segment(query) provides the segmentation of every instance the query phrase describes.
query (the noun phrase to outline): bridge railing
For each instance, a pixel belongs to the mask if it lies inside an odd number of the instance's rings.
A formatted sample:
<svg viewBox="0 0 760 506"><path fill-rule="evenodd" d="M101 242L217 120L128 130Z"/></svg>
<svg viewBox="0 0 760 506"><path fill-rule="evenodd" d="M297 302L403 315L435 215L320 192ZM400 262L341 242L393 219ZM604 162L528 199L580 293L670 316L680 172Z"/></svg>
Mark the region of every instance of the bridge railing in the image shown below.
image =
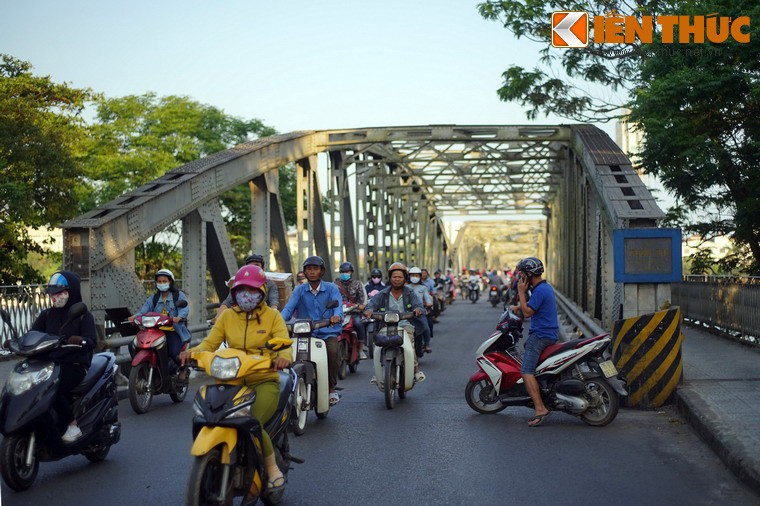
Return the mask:
<svg viewBox="0 0 760 506"><path fill-rule="evenodd" d="M760 345L760 277L716 276L684 276L683 282L671 284L673 304L680 306L685 320L700 325L750 344Z"/></svg>

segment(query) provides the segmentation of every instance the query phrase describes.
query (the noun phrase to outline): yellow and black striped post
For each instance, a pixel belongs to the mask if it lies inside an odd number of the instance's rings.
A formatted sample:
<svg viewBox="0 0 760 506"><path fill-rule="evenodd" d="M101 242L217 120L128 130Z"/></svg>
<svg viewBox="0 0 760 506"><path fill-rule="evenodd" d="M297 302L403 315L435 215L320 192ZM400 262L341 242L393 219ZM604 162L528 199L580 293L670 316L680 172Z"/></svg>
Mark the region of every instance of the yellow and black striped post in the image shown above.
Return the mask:
<svg viewBox="0 0 760 506"><path fill-rule="evenodd" d="M683 337L681 331L681 312L679 307L674 307L667 310L616 321L613 328L613 342L612 359L619 372L619 376L627 381L628 396L626 402L629 407L649 409L658 407L664 404L674 392L682 376L682 361L681 346Z"/></svg>

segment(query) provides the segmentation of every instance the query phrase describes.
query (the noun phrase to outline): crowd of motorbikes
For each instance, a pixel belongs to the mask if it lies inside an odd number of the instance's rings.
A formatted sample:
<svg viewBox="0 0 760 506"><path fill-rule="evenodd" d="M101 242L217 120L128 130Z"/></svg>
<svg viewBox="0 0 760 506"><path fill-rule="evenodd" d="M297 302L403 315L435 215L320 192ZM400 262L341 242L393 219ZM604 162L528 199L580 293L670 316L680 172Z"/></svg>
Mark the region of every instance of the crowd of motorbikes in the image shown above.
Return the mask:
<svg viewBox="0 0 760 506"><path fill-rule="evenodd" d="M69 445L61 441L61 428L52 408L59 368L44 357L52 349L66 345L58 336L32 331L20 336L14 331L12 350L21 357L0 398L0 472L7 485L18 492L32 486L40 463L79 454L96 463L106 458L111 446L119 442L121 430L118 413L116 356L109 352L95 354L85 379L75 390L75 409L84 436ZM242 496L246 505L261 501L274 505L283 498L263 495L266 478L262 446L262 426L250 415L256 392L244 382L247 375L273 366L268 354L251 355L224 346L213 352L194 353L193 367L206 373L213 381L200 387L194 399L193 438L191 453L194 457L187 490L187 504L231 504L232 498ZM465 390L466 403L478 413L495 414L510 406L533 406L520 376L521 355L517 346L523 332L523 319L506 305L514 294L507 283L499 287L473 275L456 283L453 276L436 276L431 313L436 319L458 298L476 303L484 286L488 286L488 302L505 307L494 331L476 351L477 371L470 377ZM591 425L604 426L615 418L625 387L610 359L610 337L606 335L551 345L541 354L536 374L547 407L569 413ZM307 429L311 410L320 420L329 414L327 349L323 340L313 337L313 330L330 325L329 320L296 319L286 322L291 338L270 339L266 347L275 350L291 348L293 360L289 368L280 372L280 397L275 414L263 425L274 445L277 462L285 477L293 464L304 461L290 453L288 434L303 435ZM386 407L390 410L414 388L414 356L423 357L419 338L413 345L399 328L400 322L415 318L415 313L375 312L363 319L378 388L382 391ZM139 329L133 343L135 352L129 376L129 403L138 415L148 412L154 395L168 394L175 404L184 401L188 388L170 368L162 327L167 315L148 313L134 320ZM342 331L339 338L340 380L359 370L361 347L351 315L360 308L344 301ZM68 315L72 319L87 311L83 303L72 305ZM13 330L8 313L2 311L2 320ZM327 309L335 307L342 301L330 301Z"/></svg>

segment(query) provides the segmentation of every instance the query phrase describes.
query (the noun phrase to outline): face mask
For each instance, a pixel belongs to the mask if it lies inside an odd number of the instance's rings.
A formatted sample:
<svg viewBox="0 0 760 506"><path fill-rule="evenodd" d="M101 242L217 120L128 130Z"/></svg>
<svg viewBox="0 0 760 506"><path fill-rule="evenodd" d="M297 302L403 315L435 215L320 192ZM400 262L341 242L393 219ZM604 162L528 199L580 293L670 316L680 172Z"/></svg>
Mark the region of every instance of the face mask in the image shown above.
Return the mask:
<svg viewBox="0 0 760 506"><path fill-rule="evenodd" d="M53 307L58 308L63 308L66 304L69 298L69 294L68 291L64 291L57 294L51 295L51 299Z"/></svg>
<svg viewBox="0 0 760 506"><path fill-rule="evenodd" d="M170 283L158 283L156 286L159 291L164 292L168 291L170 287Z"/></svg>
<svg viewBox="0 0 760 506"><path fill-rule="evenodd" d="M420 277L414 276L415 277L410 277L410 281L415 284L420 282Z"/></svg>
<svg viewBox="0 0 760 506"><path fill-rule="evenodd" d="M381 279L380 277L372 277L372 282L376 284L380 283Z"/></svg>
<svg viewBox="0 0 760 506"><path fill-rule="evenodd" d="M342 273L340 274L340 278L342 281L346 281L350 280L351 276L351 274L349 273Z"/></svg>
<svg viewBox="0 0 760 506"><path fill-rule="evenodd" d="M238 305L243 311L248 312L254 309L262 302L263 298L263 294L258 291L253 292L247 291L240 291L235 294L235 299Z"/></svg>

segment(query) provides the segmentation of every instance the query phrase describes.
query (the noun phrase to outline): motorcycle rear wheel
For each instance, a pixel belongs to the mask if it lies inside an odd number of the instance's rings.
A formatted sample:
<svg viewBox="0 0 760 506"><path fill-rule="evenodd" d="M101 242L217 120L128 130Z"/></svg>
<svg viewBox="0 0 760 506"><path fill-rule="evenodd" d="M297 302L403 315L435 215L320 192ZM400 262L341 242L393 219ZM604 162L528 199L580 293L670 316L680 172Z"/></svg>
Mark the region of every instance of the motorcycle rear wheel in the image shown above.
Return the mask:
<svg viewBox="0 0 760 506"><path fill-rule="evenodd" d="M218 447L213 449L203 456L195 457L188 481L186 504L189 506L214 505L225 506L232 505L233 501L231 482L226 492L224 501L218 501L219 493L218 488L222 480L222 475L224 466L221 462L221 453Z"/></svg>
<svg viewBox="0 0 760 506"><path fill-rule="evenodd" d="M498 398L492 384L486 380L476 381L471 380L467 384L465 392L465 397L468 405L475 411L482 414L495 414L504 410L507 406L501 403Z"/></svg>
<svg viewBox="0 0 760 506"><path fill-rule="evenodd" d="M395 371L396 367L395 360L388 363L386 363L384 367L384 389L386 408L391 409L395 408Z"/></svg>
<svg viewBox="0 0 760 506"><path fill-rule="evenodd" d="M130 404L135 413L139 414L143 414L149 411L152 402L153 394L148 383L150 368L150 364L144 362L131 369L129 377L129 384L128 389Z"/></svg>
<svg viewBox="0 0 760 506"><path fill-rule="evenodd" d="M619 399L617 394L607 382L600 377L586 380L586 392L583 396L589 401L590 407L580 415L581 420L587 424L593 426L604 426L610 423L617 415L619 408Z"/></svg>
<svg viewBox="0 0 760 506"><path fill-rule="evenodd" d="M299 376L296 388L295 395L294 404L292 408L292 414L290 420L290 427L293 433L297 436L303 435L305 432L308 419L309 411L306 407L307 399L306 400L307 390L307 386L303 376Z"/></svg>
<svg viewBox="0 0 760 506"><path fill-rule="evenodd" d="M33 456L33 461L30 467L26 465L26 455L30 440L30 433L25 434L15 434L10 436L4 437L0 446L0 472L5 483L12 489L16 491L24 491L31 487L36 478L39 467L39 461L36 455Z"/></svg>

